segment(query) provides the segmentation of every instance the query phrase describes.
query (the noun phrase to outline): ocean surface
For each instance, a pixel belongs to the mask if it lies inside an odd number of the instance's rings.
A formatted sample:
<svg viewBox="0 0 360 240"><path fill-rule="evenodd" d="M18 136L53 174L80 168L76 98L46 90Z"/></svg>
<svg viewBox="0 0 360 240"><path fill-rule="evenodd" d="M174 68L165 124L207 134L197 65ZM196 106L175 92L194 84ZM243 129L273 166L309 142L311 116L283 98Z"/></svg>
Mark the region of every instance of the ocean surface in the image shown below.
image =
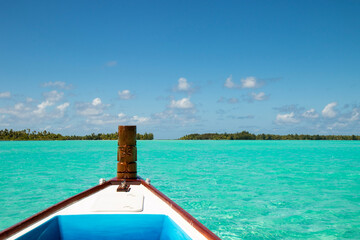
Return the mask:
<svg viewBox="0 0 360 240"><path fill-rule="evenodd" d="M360 239L360 141L162 141L138 141L138 172L141 177L151 179L151 183L177 203L223 239ZM24 142L0 142L0 231L56 203L97 184L100 178L110 179L116 175L116 163L117 141L28 141Z"/></svg>

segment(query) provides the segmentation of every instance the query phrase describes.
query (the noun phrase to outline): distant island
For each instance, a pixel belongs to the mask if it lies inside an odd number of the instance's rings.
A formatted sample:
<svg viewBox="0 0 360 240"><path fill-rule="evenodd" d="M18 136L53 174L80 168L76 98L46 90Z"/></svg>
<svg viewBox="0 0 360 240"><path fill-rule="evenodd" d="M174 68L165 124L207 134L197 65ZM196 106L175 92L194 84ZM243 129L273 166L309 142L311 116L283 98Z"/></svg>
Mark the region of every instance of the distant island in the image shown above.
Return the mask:
<svg viewBox="0 0 360 240"><path fill-rule="evenodd" d="M352 135L311 135L299 134L301 135L295 134L282 135L268 134L252 134L246 131L234 133L215 133L195 134L191 134L183 136L178 140L360 140L360 136Z"/></svg>
<svg viewBox="0 0 360 240"><path fill-rule="evenodd" d="M106 133L108 134L100 133L97 134L93 133L91 135L79 136L74 135L68 136L64 136L60 134L56 134L45 130L43 131L31 131L30 129L17 131L5 129L0 131L0 140L7 141L16 141L39 140L118 140L118 133ZM154 136L153 133L145 133L143 134L137 133L137 140L153 140Z"/></svg>
<svg viewBox="0 0 360 240"><path fill-rule="evenodd" d="M193 134L185 135L177 140L360 140L360 135L318 135L296 134L281 135L271 134L253 134L246 131L234 133L215 133ZM118 133L99 133L97 134L93 133L89 135L81 136L72 135L68 136L59 134L52 133L48 131L32 131L29 129L16 131L12 129L0 130L0 141L29 141L44 140L118 140ZM137 140L154 140L154 134L145 132L144 134L137 133Z"/></svg>

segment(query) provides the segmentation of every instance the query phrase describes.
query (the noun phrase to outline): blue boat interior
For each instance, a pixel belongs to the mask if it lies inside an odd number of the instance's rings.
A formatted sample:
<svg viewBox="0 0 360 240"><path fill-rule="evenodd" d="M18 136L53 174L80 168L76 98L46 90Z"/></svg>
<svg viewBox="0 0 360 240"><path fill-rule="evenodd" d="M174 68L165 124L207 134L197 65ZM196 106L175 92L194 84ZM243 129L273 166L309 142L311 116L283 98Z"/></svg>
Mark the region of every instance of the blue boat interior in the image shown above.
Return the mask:
<svg viewBox="0 0 360 240"><path fill-rule="evenodd" d="M25 240L23 239L30 240L35 239L42 240L49 239L58 240L105 239L152 240L163 240L167 239L176 240L189 240L191 239L172 219L165 215L147 214L93 214L89 215L62 215L54 217L17 239Z"/></svg>

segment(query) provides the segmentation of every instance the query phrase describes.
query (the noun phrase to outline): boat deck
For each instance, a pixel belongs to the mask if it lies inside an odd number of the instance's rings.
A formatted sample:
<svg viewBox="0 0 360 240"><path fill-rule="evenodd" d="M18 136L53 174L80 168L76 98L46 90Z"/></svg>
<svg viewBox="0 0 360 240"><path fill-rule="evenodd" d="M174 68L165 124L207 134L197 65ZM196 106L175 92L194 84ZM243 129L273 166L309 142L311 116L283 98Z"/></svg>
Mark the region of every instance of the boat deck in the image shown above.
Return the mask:
<svg viewBox="0 0 360 240"><path fill-rule="evenodd" d="M105 186L96 186L101 189L89 194L85 194L81 197L74 197L58 204L65 206L53 206L60 209L55 211L51 207L40 214L48 213L47 216L36 221L32 219L33 223L12 235L8 239L15 239L34 229L44 223L57 216L76 215L117 214L134 214L163 215L167 216L171 219L192 239L200 240L205 239L220 239L190 215L151 185L142 180L138 180L130 183L130 192L117 192L118 182L114 181L106 182Z"/></svg>

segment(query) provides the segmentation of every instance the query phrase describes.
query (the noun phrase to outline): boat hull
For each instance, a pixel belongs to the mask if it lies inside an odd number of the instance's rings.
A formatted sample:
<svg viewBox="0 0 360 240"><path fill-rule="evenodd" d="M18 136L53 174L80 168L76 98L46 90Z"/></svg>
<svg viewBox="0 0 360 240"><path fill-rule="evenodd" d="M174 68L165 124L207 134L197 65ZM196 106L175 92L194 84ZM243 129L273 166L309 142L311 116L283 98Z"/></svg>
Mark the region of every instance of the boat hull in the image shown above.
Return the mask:
<svg viewBox="0 0 360 240"><path fill-rule="evenodd" d="M0 239L38 239L38 237L32 238L30 232L41 232L41 230L34 230L40 227L52 222L54 233L65 235L59 231L64 228L62 223L66 223L79 218L83 218L83 222L87 222L87 219L96 218L101 222L105 222L109 219L118 218L119 222L114 220L109 222L108 227L94 232L94 236L101 232L105 234L103 239L109 239L106 234L121 234L122 229L140 229L141 224L155 216L156 219L162 219L163 225L157 223L152 227L157 226L157 230L153 229L155 239L162 239L158 232L164 232L164 236L168 235L173 237L164 239L220 239L207 228L160 191L140 178L126 181L129 186L129 192L118 192L117 190L122 181L115 178L100 185L94 187L61 202L11 227L0 232ZM77 239L79 239L80 230L76 230ZM124 225L110 225L112 221L114 224L127 223ZM168 226L173 226L170 228L163 228L164 224ZM129 239L145 239L143 238L126 238ZM57 231L54 226L59 226ZM79 226L85 232L91 232L85 230ZM106 228L110 232L105 233ZM141 234L135 234L135 236L141 236ZM90 236L83 239L91 239ZM88 223L83 226L90 226ZM148 234L148 239L151 239Z"/></svg>

